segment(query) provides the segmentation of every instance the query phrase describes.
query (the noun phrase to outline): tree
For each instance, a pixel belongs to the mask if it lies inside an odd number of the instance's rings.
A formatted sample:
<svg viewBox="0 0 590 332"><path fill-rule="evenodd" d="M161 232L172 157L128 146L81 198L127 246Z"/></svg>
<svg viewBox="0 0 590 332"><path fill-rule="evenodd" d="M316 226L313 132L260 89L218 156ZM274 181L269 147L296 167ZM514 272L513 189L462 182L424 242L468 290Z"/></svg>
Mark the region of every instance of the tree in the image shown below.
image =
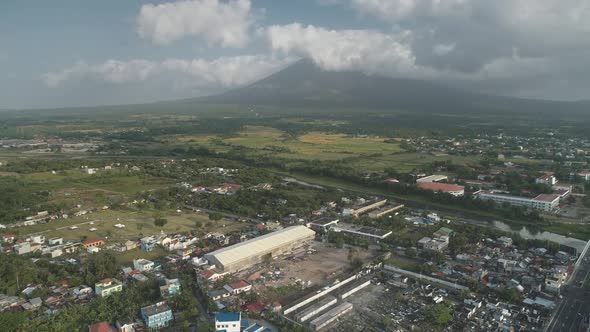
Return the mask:
<svg viewBox="0 0 590 332"><path fill-rule="evenodd" d="M437 325L446 325L452 318L451 312L448 306L442 303L436 304L429 307L426 311L426 319L430 322Z"/></svg>
<svg viewBox="0 0 590 332"><path fill-rule="evenodd" d="M209 219L213 221L218 221L222 219L223 217L223 215L219 212L211 212L208 216Z"/></svg>
<svg viewBox="0 0 590 332"><path fill-rule="evenodd" d="M520 299L520 294L519 294L517 289L515 288L506 288L500 292L500 298L511 303L517 303Z"/></svg>
<svg viewBox="0 0 590 332"><path fill-rule="evenodd" d="M162 227L168 223L167 219L161 217L154 220L154 222L155 226L160 227Z"/></svg>

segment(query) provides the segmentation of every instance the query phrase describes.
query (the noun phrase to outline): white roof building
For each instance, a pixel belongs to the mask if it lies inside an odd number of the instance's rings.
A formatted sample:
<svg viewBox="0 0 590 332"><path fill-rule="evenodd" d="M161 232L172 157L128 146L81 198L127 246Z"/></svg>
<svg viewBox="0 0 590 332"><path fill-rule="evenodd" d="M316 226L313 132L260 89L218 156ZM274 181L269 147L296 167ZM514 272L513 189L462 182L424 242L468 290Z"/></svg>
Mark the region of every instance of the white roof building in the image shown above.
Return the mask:
<svg viewBox="0 0 590 332"><path fill-rule="evenodd" d="M251 266L262 261L265 257L271 258L290 252L294 249L299 248L310 243L314 239L315 235L314 231L304 226L293 226L249 240L206 254L205 257L210 263L225 272L234 272Z"/></svg>

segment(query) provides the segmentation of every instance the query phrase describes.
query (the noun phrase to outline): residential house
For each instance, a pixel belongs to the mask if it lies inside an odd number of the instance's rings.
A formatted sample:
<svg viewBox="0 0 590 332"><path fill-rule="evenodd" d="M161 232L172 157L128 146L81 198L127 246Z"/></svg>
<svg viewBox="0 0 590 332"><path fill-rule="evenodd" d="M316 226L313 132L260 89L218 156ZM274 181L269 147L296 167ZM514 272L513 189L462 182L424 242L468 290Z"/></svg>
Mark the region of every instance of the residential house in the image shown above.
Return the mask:
<svg viewBox="0 0 590 332"><path fill-rule="evenodd" d="M231 294L233 295L237 295L243 293L248 292L252 289L252 285L245 281L245 280L242 280L228 284L225 285L224 288L226 290Z"/></svg>
<svg viewBox="0 0 590 332"><path fill-rule="evenodd" d="M113 293L120 292L121 292L123 287L122 283L118 280L113 278L109 278L101 280L95 284L95 294L100 297L105 297Z"/></svg>
<svg viewBox="0 0 590 332"><path fill-rule="evenodd" d="M535 179L535 183L538 184L543 184L551 186L555 185L558 181L557 179L552 172L548 172L539 177Z"/></svg>
<svg viewBox="0 0 590 332"><path fill-rule="evenodd" d="M157 330L161 328L169 325L174 318L171 310L169 306L164 302L160 302L153 305L141 308L141 315L147 327L151 330Z"/></svg>
<svg viewBox="0 0 590 332"><path fill-rule="evenodd" d="M58 245L62 245L63 243L63 238L59 237L55 237L57 238L51 238L48 240L48 244L51 246Z"/></svg>
<svg viewBox="0 0 590 332"><path fill-rule="evenodd" d="M241 312L220 312L215 315L215 328L217 332L225 331L226 332L241 332Z"/></svg>
<svg viewBox="0 0 590 332"><path fill-rule="evenodd" d="M165 279L160 281L160 292L162 297L165 298L171 297L176 295L180 293L181 291L181 285L179 279Z"/></svg>
<svg viewBox="0 0 590 332"><path fill-rule="evenodd" d="M14 242L16 238L16 236L12 234L2 234L0 237L0 241L3 243L9 243L9 244Z"/></svg>
<svg viewBox="0 0 590 332"><path fill-rule="evenodd" d="M108 322L100 322L89 326L89 332L117 332L117 329L113 328Z"/></svg>
<svg viewBox="0 0 590 332"><path fill-rule="evenodd" d="M13 246L13 250L16 254L20 255L27 254L31 252L32 252L31 246L30 242L25 242L16 244Z"/></svg>
<svg viewBox="0 0 590 332"><path fill-rule="evenodd" d="M90 248L97 248L102 246L106 243L104 239L98 238L94 238L92 239L88 239L81 242L83 248L87 250Z"/></svg>
<svg viewBox="0 0 590 332"><path fill-rule="evenodd" d="M199 280L204 281L210 282L214 282L229 274L228 272L219 272L214 269L208 269L210 270L205 270L199 273Z"/></svg>
<svg viewBox="0 0 590 332"><path fill-rule="evenodd" d="M141 272L149 272L153 270L155 265L154 262L150 261L146 259L138 259L133 261L133 265L135 270L137 270Z"/></svg>
<svg viewBox="0 0 590 332"><path fill-rule="evenodd" d="M153 250L157 244L157 243L156 239L152 236L148 237L145 237L140 240L140 249L143 251L149 252Z"/></svg>
<svg viewBox="0 0 590 332"><path fill-rule="evenodd" d="M116 323L117 331L120 332L134 332L136 331L135 326L137 325L131 322L119 321L119 319Z"/></svg>
<svg viewBox="0 0 590 332"><path fill-rule="evenodd" d="M127 240L124 245L125 245L126 249L127 250L131 250L137 248L137 242L129 240Z"/></svg>

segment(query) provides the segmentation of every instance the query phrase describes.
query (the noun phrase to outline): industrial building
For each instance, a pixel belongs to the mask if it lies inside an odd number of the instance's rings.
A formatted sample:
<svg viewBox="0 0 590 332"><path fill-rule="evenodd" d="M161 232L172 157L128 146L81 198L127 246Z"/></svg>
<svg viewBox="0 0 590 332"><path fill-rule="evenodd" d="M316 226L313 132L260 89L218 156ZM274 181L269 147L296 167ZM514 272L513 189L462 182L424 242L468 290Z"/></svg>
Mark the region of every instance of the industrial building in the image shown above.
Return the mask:
<svg viewBox="0 0 590 332"><path fill-rule="evenodd" d="M355 217L357 217L365 213L383 206L387 203L387 199L376 201L375 201L367 203L363 205L351 208L343 209L343 214L344 216L351 215Z"/></svg>
<svg viewBox="0 0 590 332"><path fill-rule="evenodd" d="M206 254L205 257L210 263L215 265L220 270L224 272L234 272L245 269L265 260L290 253L299 248L309 245L315 237L315 232L304 226L293 226L249 240Z"/></svg>
<svg viewBox="0 0 590 332"><path fill-rule="evenodd" d="M405 206L403 205L396 205L390 204L382 207L369 213L368 216L373 219L382 217L392 213L396 211L400 210Z"/></svg>
<svg viewBox="0 0 590 332"><path fill-rule="evenodd" d="M421 182L416 185L421 189L437 192L441 192L449 194L458 197L464 196L465 189L464 186L457 185L453 184L442 183L432 182Z"/></svg>
<svg viewBox="0 0 590 332"><path fill-rule="evenodd" d="M384 239L392 234L392 231L388 231L367 226L358 226L350 224L342 224L334 228L334 232L341 232L353 236L357 237L364 238L370 241L378 242Z"/></svg>
<svg viewBox="0 0 590 332"><path fill-rule="evenodd" d="M334 297L329 295L319 301L315 304L310 306L304 310L299 313L295 315L295 319L299 322L304 322L329 308L337 303L337 299Z"/></svg>
<svg viewBox="0 0 590 332"><path fill-rule="evenodd" d="M480 199L493 201L499 204L507 203L507 204L519 206L550 212L555 210L558 208L560 200L560 196L555 194L541 194L534 198L531 198L509 195L492 191L481 191L474 193L474 196Z"/></svg>
<svg viewBox="0 0 590 332"><path fill-rule="evenodd" d="M325 327L345 314L349 312L353 309L353 305L348 302L344 302L315 319L310 322L310 324L315 332Z"/></svg>
<svg viewBox="0 0 590 332"><path fill-rule="evenodd" d="M419 183L430 183L444 181L448 180L448 177L445 175L429 175L431 176L427 176L417 179L416 182Z"/></svg>
<svg viewBox="0 0 590 332"><path fill-rule="evenodd" d="M312 228L316 230L321 230L325 231L332 227L337 225L339 221L339 219L332 218L328 217L323 217L313 220L308 223L308 227Z"/></svg>

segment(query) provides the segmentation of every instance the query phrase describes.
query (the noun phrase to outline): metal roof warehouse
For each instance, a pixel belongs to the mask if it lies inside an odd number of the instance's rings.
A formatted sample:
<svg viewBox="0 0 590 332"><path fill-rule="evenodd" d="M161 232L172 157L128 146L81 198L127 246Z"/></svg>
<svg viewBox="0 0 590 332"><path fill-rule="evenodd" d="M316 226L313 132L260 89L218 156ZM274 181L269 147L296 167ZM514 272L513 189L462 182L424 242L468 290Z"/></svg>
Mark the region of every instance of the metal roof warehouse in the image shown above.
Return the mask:
<svg viewBox="0 0 590 332"><path fill-rule="evenodd" d="M215 264L217 268L225 272L235 272L247 268L260 262L266 257L274 257L292 252L293 250L304 246L310 244L315 237L315 232L304 226L293 226L249 240L206 254L205 257L211 264Z"/></svg>

